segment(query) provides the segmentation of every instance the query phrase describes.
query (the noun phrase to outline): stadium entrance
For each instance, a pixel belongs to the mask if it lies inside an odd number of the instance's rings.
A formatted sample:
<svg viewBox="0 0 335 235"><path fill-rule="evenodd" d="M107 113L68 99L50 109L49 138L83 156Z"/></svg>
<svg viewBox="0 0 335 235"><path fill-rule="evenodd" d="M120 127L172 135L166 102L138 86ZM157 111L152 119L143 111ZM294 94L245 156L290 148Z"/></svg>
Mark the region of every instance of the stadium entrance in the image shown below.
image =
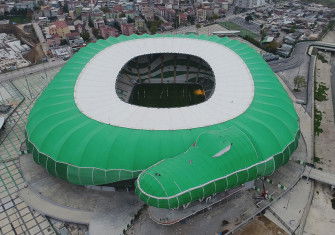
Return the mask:
<svg viewBox="0 0 335 235"><path fill-rule="evenodd" d="M138 56L127 62L120 72L117 79L116 86L116 91L120 99L128 103L140 106L148 107L165 108L181 107L193 105L201 103L210 98L214 90L215 84L215 80L213 72L208 63L198 57L191 55L172 53L157 53Z"/></svg>

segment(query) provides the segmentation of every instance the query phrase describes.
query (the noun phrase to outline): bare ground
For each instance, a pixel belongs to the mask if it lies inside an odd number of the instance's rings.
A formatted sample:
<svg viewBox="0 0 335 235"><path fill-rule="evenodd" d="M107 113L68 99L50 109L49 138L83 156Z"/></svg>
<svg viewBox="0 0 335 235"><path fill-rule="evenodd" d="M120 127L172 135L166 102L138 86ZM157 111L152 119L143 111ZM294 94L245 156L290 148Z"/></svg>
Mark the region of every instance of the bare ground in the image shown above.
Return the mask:
<svg viewBox="0 0 335 235"><path fill-rule="evenodd" d="M270 235L282 235L287 234L284 230L280 228L270 220L263 216L258 216L260 217L255 218L252 222L245 226L242 231L235 233L237 235L259 235L263 234Z"/></svg>

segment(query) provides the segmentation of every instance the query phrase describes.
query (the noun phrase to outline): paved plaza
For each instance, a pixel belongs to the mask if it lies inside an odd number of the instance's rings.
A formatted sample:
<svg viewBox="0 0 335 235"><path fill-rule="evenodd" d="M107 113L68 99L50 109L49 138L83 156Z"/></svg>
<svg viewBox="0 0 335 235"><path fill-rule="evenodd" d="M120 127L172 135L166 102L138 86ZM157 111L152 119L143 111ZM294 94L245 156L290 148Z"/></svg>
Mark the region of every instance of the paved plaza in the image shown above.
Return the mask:
<svg viewBox="0 0 335 235"><path fill-rule="evenodd" d="M1 204L0 209L0 234L55 234L55 230L65 225L54 220L54 224L47 218L29 207L19 196L18 192L23 189L26 185L20 171L18 159L20 152L20 148L25 139L24 131L27 117L34 101L40 93L59 70L58 68L21 77L21 78L14 81L8 81L0 83L0 104L8 105L12 105L11 114L7 119L5 124L5 128L0 134L0 200Z"/></svg>

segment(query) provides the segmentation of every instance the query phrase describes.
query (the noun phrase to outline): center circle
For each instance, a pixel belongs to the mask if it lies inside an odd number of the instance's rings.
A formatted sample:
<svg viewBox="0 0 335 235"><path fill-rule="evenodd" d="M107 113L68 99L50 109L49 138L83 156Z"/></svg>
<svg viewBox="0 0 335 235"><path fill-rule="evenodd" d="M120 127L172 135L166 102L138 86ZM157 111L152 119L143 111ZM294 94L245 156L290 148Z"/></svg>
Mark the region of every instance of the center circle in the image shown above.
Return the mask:
<svg viewBox="0 0 335 235"><path fill-rule="evenodd" d="M201 58L193 55L178 53L154 53L137 56L128 61L123 67L119 73L115 85L115 89L118 96L121 100L127 103L144 107L165 108L172 108L190 106L204 102L210 98L213 93L215 86L215 79L213 71L208 63Z"/></svg>

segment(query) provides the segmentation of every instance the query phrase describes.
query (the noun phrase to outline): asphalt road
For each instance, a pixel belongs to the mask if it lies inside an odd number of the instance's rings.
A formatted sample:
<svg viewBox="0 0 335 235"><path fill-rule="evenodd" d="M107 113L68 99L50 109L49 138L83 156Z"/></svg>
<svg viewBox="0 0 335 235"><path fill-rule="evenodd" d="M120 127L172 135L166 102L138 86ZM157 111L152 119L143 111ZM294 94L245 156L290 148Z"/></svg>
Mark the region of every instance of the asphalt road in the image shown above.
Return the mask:
<svg viewBox="0 0 335 235"><path fill-rule="evenodd" d="M56 60L52 61L44 63L31 66L20 69L5 73L0 73L0 82L4 82L5 81L18 79L29 74L41 72L49 69L63 66L66 62L67 61L59 60Z"/></svg>
<svg viewBox="0 0 335 235"><path fill-rule="evenodd" d="M304 41L306 42L301 42L296 44L290 57L288 58L281 59L276 61L269 62L269 64L273 70L274 72L278 72L295 68L299 67L304 61L306 59L308 47L312 45L320 47L325 46L325 47L329 46L333 46L331 47L334 48L334 44L321 42L319 41Z"/></svg>
<svg viewBox="0 0 335 235"><path fill-rule="evenodd" d="M307 41L309 42L303 42L297 43L291 54L292 55L288 58L280 59L281 60L269 62L269 66L270 65L274 72L278 72L299 67L303 63L307 56L307 51L309 46L316 42Z"/></svg>
<svg viewBox="0 0 335 235"><path fill-rule="evenodd" d="M332 67L331 68L331 85L332 97L333 105L334 115L335 115L335 53L332 53L331 56L331 60L330 62ZM334 120L335 120L335 116L334 116Z"/></svg>

